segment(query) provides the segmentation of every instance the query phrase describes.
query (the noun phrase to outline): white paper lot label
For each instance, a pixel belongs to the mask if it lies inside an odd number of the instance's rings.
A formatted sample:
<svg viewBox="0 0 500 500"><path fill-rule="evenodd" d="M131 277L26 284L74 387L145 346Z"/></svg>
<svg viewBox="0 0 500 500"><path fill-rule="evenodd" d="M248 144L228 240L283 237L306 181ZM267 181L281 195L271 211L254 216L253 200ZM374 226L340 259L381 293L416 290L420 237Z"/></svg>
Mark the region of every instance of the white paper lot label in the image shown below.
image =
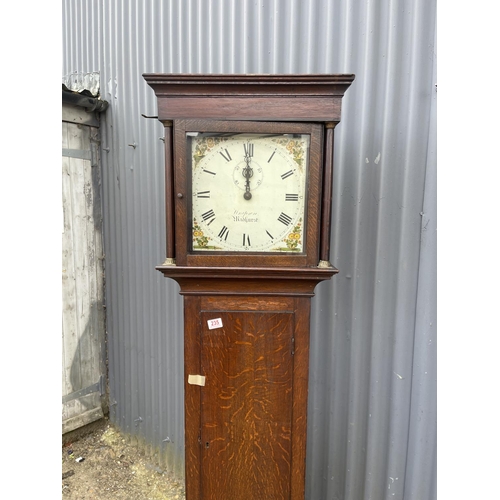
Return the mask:
<svg viewBox="0 0 500 500"><path fill-rule="evenodd" d="M217 319L212 319L207 321L208 325L208 327L210 330L218 328L220 328L223 326L221 318L215 318Z"/></svg>
<svg viewBox="0 0 500 500"><path fill-rule="evenodd" d="M188 382L190 385L205 386L205 383L206 377L201 375L189 375L188 378Z"/></svg>

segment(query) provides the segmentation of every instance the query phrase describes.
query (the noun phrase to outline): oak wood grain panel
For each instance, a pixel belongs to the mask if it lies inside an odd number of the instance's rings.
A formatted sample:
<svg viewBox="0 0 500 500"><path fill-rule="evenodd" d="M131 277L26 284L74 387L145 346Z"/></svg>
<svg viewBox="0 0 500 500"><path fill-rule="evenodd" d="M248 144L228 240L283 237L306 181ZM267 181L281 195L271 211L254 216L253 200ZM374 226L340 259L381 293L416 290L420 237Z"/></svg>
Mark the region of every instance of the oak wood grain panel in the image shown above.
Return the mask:
<svg viewBox="0 0 500 500"><path fill-rule="evenodd" d="M176 279L181 288L180 295L200 295L215 296L220 295L224 296L231 294L238 296L247 296L250 294L254 294L262 296L273 296L277 295L293 297L298 296L303 296L312 297L314 294L314 289L318 281L303 281L291 282L287 280L262 281L262 282L250 279L235 279L231 281L222 282L216 278L214 279L204 279L196 282L191 279L185 279L180 278Z"/></svg>
<svg viewBox="0 0 500 500"><path fill-rule="evenodd" d="M293 358L291 349L294 324L293 313L231 312L220 312L224 327L219 329L211 330L204 326L209 319L213 319L215 312L202 312L202 367L207 379L201 394L202 430L202 466L201 479L203 500L245 500L264 499L289 500L290 493Z"/></svg>
<svg viewBox="0 0 500 500"><path fill-rule="evenodd" d="M218 98L189 96L175 97L166 96L158 98L158 114L159 120L171 120L197 118L228 120L297 121L315 122L320 121L340 121L341 99L324 96L304 97L299 98L275 96L267 97L256 96L246 97L240 96L228 97L218 96Z"/></svg>
<svg viewBox="0 0 500 500"><path fill-rule="evenodd" d="M200 425L200 410L201 386L191 385L187 382L189 374L201 374L200 353L200 337L199 333L200 319L199 315L200 305L200 298L195 296L184 297L184 321L185 325L184 348L184 357L185 419L185 459L186 483L186 498L190 500L201 500L200 449L199 445Z"/></svg>
<svg viewBox="0 0 500 500"><path fill-rule="evenodd" d="M321 215L320 207L323 176L322 170L323 166L323 153L322 149L323 135L323 127L317 126L311 136L309 156L309 166L307 190L306 225L305 229L307 233L306 241L307 265L317 265L319 261L319 231Z"/></svg>
<svg viewBox="0 0 500 500"><path fill-rule="evenodd" d="M230 267L237 267L242 265L246 265L250 267L258 266L269 267L273 266L278 267L297 267L309 265L308 260L308 256L304 255L291 255L275 253L276 254L253 254L250 252L241 252L237 253L225 252L220 252L212 254L208 252L204 252L204 254L188 254L186 259L182 261L182 265L215 267L223 265ZM316 259L315 266L320 261Z"/></svg>
<svg viewBox="0 0 500 500"><path fill-rule="evenodd" d="M305 481L306 443L309 364L310 308L312 299L306 298L295 298L294 350L293 400L292 434L293 436L292 445L291 490L290 500L304 500Z"/></svg>
<svg viewBox="0 0 500 500"><path fill-rule="evenodd" d="M184 124L175 121L173 125L174 151L173 149L174 167L174 184L173 193L175 208L175 226L176 230L175 245L176 263L181 266L187 264L187 248L188 234L187 230L188 224L188 208L187 203L190 196L189 184L187 174L186 160L185 141L186 138Z"/></svg>
<svg viewBox="0 0 500 500"><path fill-rule="evenodd" d="M294 299L290 297L278 297L280 296L261 297L249 295L241 296L224 295L222 296L201 296L201 306L202 310L213 310L244 311L270 311L293 312L295 305Z"/></svg>

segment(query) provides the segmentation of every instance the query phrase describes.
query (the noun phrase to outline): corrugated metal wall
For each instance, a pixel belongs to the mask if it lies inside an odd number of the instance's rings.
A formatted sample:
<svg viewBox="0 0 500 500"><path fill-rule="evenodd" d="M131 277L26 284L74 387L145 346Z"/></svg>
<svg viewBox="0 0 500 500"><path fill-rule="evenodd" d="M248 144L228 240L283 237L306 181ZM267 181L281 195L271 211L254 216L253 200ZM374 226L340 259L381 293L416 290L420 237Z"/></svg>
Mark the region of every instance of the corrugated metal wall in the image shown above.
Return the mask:
<svg viewBox="0 0 500 500"><path fill-rule="evenodd" d="M103 172L110 399L112 420L179 475L183 475L183 394L182 303L175 284L153 269L164 260L163 125L140 115L156 115L156 99L140 75L145 72L228 73L355 73L357 78L344 99L342 121L335 131L336 139L332 262L341 272L330 282L320 284L313 302L307 480L307 498L335 500L388 499L421 500L436 499L435 276L436 234L435 149L435 0L360 2L352 0L272 0L267 2L222 0L132 1L65 0L63 11L63 74L100 71L102 97L111 103L103 125Z"/></svg>

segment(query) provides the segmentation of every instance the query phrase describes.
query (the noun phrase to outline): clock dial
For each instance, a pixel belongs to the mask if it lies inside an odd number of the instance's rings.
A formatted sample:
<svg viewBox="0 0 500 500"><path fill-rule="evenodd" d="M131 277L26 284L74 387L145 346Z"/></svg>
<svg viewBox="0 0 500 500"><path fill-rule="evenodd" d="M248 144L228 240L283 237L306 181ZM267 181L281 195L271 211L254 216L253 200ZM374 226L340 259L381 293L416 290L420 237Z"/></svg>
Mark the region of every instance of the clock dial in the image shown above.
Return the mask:
<svg viewBox="0 0 500 500"><path fill-rule="evenodd" d="M305 220L306 192L310 136L306 134L226 134L188 133L190 148L192 187L192 251L277 252L302 253L305 246L303 229Z"/></svg>

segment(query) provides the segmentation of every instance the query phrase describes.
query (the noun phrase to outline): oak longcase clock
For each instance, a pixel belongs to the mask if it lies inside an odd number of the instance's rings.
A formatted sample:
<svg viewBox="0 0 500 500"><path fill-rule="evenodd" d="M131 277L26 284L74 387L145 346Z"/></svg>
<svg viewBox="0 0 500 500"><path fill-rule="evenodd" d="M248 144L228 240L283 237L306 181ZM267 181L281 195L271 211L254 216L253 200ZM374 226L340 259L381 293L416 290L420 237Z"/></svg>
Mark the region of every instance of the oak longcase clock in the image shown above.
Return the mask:
<svg viewBox="0 0 500 500"><path fill-rule="evenodd" d="M317 284L338 272L330 263L330 241L334 128L340 120L341 100L354 75L203 75L147 74L143 76L157 96L159 120L165 125L165 154L166 260L156 269L178 282L184 299L186 500L297 500L304 499L309 348L310 302Z"/></svg>

